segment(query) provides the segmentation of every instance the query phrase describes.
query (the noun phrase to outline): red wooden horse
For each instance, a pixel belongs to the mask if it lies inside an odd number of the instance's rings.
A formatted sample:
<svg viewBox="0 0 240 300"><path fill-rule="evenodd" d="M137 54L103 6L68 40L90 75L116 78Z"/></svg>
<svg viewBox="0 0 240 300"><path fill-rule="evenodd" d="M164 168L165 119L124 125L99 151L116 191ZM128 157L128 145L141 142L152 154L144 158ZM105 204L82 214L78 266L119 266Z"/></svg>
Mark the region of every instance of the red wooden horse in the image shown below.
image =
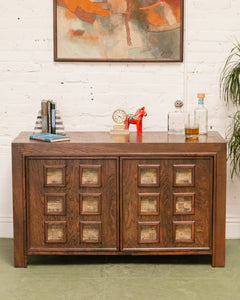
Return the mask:
<svg viewBox="0 0 240 300"><path fill-rule="evenodd" d="M145 107L141 107L143 108L138 109L134 115L133 114L129 114L127 115L127 119L125 121L125 128L128 129L130 124L136 124L137 129L137 133L142 133L142 122L143 116L147 116L147 114L145 110Z"/></svg>

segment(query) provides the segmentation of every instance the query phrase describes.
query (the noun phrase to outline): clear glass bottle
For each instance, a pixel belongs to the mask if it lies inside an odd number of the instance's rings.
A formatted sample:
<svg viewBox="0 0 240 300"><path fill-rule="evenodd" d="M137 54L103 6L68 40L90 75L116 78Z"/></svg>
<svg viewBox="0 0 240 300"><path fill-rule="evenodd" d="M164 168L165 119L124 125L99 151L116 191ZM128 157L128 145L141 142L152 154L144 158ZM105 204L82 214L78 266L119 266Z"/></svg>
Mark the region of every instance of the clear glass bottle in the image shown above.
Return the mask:
<svg viewBox="0 0 240 300"><path fill-rule="evenodd" d="M189 113L182 111L183 103L181 100L178 100L174 102L175 110L174 112L169 112L168 115L168 134L184 134L185 132L185 124L187 124L189 119Z"/></svg>
<svg viewBox="0 0 240 300"><path fill-rule="evenodd" d="M204 93L200 93L196 96L198 96L198 106L194 111L194 116L195 122L199 124L199 134L207 134L208 130L208 111L206 107L204 105L204 101L205 95Z"/></svg>

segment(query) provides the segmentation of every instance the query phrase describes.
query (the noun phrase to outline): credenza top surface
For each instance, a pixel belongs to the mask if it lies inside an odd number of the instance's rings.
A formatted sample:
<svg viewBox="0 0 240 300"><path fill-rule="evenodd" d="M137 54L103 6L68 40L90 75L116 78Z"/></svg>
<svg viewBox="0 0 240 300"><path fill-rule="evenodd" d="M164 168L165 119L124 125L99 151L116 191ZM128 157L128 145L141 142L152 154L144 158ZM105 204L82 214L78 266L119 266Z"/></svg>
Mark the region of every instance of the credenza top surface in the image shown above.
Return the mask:
<svg viewBox="0 0 240 300"><path fill-rule="evenodd" d="M156 131L150 132L144 132L139 135L135 132L130 132L130 135L112 135L108 132L90 132L92 131L78 132L67 132L66 134L71 137L69 142L63 142L49 143L38 141L30 140L29 137L33 132L22 132L14 139L13 143L22 144L52 144L56 144L60 145L67 144L137 144L197 144L213 144L226 143L225 139L216 131L211 131L206 135L200 135L198 141L194 142L186 141L184 135L170 135L166 132L160 132Z"/></svg>

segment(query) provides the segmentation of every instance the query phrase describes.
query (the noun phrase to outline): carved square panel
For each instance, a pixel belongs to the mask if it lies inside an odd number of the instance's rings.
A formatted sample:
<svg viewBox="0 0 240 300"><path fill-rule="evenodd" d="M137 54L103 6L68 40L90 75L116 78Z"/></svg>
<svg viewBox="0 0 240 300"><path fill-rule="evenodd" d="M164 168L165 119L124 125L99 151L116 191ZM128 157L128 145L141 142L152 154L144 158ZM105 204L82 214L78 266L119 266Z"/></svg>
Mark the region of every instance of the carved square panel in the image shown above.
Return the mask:
<svg viewBox="0 0 240 300"><path fill-rule="evenodd" d="M160 166L158 165L139 165L138 168L138 185L141 186L159 186L159 179L160 177L159 172Z"/></svg>
<svg viewBox="0 0 240 300"><path fill-rule="evenodd" d="M195 166L193 165L175 165L174 168L174 186L194 186L194 172Z"/></svg>
<svg viewBox="0 0 240 300"><path fill-rule="evenodd" d="M139 196L139 214L142 215L158 215L159 213L159 193L140 193Z"/></svg>
<svg viewBox="0 0 240 300"><path fill-rule="evenodd" d="M66 241L66 222L58 221L49 221L45 222L45 237L46 243L65 243Z"/></svg>
<svg viewBox="0 0 240 300"><path fill-rule="evenodd" d="M175 239L174 237L175 242L188 242L193 243L194 241L194 221L181 221L177 222L177 221L173 223L174 233Z"/></svg>
<svg viewBox="0 0 240 300"><path fill-rule="evenodd" d="M194 193L174 193L173 197L174 199L174 213L175 215L180 214L194 214Z"/></svg>
<svg viewBox="0 0 240 300"><path fill-rule="evenodd" d="M100 214L101 212L101 194L99 193L87 193L83 194L80 194L80 214L93 215Z"/></svg>
<svg viewBox="0 0 240 300"><path fill-rule="evenodd" d="M81 228L81 242L86 243L100 243L101 241L101 222L80 222Z"/></svg>
<svg viewBox="0 0 240 300"><path fill-rule="evenodd" d="M64 186L65 184L65 166L46 166L46 165L44 166L45 172L45 185L48 186Z"/></svg>
<svg viewBox="0 0 240 300"><path fill-rule="evenodd" d="M65 194L61 193L54 193L52 194L45 194L45 214L48 215L65 215Z"/></svg>
<svg viewBox="0 0 240 300"><path fill-rule="evenodd" d="M159 235L160 237L159 230L159 222L140 222L138 223L139 233L139 243L159 243Z"/></svg>
<svg viewBox="0 0 240 300"><path fill-rule="evenodd" d="M99 165L81 165L80 168L80 186L99 187L101 186L101 166Z"/></svg>

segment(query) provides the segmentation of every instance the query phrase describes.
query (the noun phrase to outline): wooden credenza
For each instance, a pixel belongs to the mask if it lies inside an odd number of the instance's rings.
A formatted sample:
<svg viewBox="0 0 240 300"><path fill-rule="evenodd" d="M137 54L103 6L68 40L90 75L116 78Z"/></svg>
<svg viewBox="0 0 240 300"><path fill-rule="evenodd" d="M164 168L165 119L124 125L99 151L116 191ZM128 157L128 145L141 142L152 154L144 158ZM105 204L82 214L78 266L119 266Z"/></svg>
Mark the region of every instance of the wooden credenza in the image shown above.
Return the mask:
<svg viewBox="0 0 240 300"><path fill-rule="evenodd" d="M47 143L28 140L30 132L22 132L12 143L14 229L14 254L16 267L26 267L28 255L55 255L60 254L73 255L96 254L105 255L184 255L193 254L212 255L212 266L225 266L225 218L226 196L226 142L217 132L211 132L206 136L201 136L197 142L186 142L184 136L169 135L165 132L146 132L141 135L132 132L129 136L112 136L106 132L69 132L70 142Z"/></svg>

